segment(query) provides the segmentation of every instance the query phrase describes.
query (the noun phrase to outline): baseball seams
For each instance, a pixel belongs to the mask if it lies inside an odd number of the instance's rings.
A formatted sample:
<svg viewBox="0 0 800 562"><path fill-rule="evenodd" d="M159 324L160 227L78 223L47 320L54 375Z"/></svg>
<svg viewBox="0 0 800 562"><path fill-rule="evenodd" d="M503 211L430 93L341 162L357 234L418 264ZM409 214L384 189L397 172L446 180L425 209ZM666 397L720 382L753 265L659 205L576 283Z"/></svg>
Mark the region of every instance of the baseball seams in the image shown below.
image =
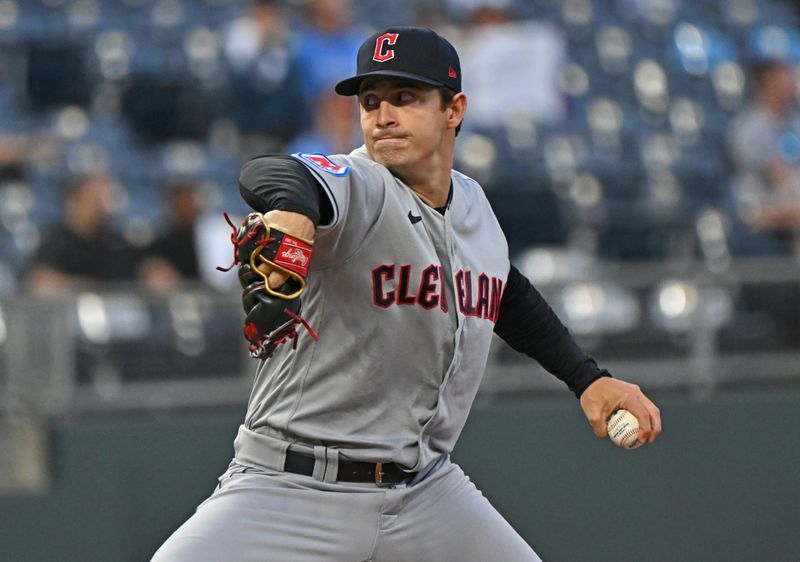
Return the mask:
<svg viewBox="0 0 800 562"><path fill-rule="evenodd" d="M619 438L620 443L627 448L634 448L635 440L638 436L638 428L634 428L636 429L631 429L621 435Z"/></svg>
<svg viewBox="0 0 800 562"><path fill-rule="evenodd" d="M616 410L612 415L610 420L608 424L608 433L611 434L615 431L616 427L620 424L624 416L620 415L616 415L620 410Z"/></svg>
<svg viewBox="0 0 800 562"><path fill-rule="evenodd" d="M632 414L626 410L621 409L614 412L608 422L607 429L610 439L618 446L627 449L634 449L642 444L638 442L639 426L638 419Z"/></svg>

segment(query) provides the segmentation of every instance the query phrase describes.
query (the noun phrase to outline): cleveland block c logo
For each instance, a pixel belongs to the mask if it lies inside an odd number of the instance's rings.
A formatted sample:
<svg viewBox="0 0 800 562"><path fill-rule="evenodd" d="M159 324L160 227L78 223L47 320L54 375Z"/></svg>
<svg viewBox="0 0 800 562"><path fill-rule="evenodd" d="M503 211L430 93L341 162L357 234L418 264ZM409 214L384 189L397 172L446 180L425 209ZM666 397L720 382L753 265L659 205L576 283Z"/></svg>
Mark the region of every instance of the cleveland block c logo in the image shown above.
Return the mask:
<svg viewBox="0 0 800 562"><path fill-rule="evenodd" d="M377 38L376 43L373 60L377 62L384 62L393 58L395 55L394 49L387 48L387 45L395 45L396 42L399 35L398 33L385 33Z"/></svg>

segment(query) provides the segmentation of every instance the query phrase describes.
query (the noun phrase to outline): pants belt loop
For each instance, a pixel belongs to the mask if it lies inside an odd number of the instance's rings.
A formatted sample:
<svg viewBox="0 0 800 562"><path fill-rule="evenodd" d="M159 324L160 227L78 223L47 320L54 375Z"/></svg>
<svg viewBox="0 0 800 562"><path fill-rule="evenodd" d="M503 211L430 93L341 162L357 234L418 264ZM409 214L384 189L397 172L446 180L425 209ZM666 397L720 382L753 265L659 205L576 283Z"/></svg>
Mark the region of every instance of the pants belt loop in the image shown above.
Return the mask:
<svg viewBox="0 0 800 562"><path fill-rule="evenodd" d="M320 446L315 446L313 447L315 462L312 477L317 480L324 481L327 461L325 452L327 448Z"/></svg>
<svg viewBox="0 0 800 562"><path fill-rule="evenodd" d="M324 476L324 481L330 483L336 482L338 478L338 468L339 452L337 449L325 448L326 462Z"/></svg>
<svg viewBox="0 0 800 562"><path fill-rule="evenodd" d="M338 451L334 449L330 449L322 446L314 446L314 453L315 463L312 477L323 482L334 483L337 481L338 471Z"/></svg>

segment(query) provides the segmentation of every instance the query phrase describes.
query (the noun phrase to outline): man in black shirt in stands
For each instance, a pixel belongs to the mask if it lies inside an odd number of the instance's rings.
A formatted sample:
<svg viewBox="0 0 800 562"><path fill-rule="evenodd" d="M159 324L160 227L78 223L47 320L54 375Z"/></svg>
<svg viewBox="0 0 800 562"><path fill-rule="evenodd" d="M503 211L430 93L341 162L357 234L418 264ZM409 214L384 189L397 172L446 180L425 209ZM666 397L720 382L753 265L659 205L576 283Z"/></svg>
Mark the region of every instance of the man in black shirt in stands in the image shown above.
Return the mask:
<svg viewBox="0 0 800 562"><path fill-rule="evenodd" d="M112 215L114 194L113 180L105 174L92 174L75 178L68 182L65 190L62 221L48 232L27 266L24 283L27 289L39 295L56 295L89 288L95 288L100 284L135 280L137 265L136 253L120 234L111 228L109 219Z"/></svg>

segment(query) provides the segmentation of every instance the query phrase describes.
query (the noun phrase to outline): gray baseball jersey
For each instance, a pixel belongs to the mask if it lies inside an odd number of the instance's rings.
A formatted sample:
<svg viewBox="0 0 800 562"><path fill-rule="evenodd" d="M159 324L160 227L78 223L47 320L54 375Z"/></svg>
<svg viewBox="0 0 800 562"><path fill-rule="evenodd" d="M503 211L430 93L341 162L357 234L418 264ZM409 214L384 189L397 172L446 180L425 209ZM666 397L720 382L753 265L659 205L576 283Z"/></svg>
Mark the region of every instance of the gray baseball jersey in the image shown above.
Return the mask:
<svg viewBox="0 0 800 562"><path fill-rule="evenodd" d="M320 182L333 207L333 221L318 228L302 314L319 335L319 342L301 332L296 351L286 344L260 366L249 403L246 419L236 443L237 459L258 454L251 442L264 435L337 449L344 458L367 461L393 461L409 470L420 470L436 458L451 451L463 427L482 378L505 283L510 267L506 240L479 184L459 172L452 172L451 199L444 215L426 205L408 186L370 158L363 146L348 155L295 154Z"/></svg>
<svg viewBox="0 0 800 562"><path fill-rule="evenodd" d="M295 155L320 181L334 209L332 222L318 229L302 315L319 333L318 343L301 330L296 351L286 344L259 367L245 420L235 441L235 458L216 490L155 554L153 562L280 561L459 561L539 561L539 557L501 516L448 455L460 433L480 383L509 267L505 239L478 183L453 171L451 201L444 215L426 206L411 189L369 158L363 147L347 156ZM337 481L339 457L372 462L393 461L415 471L427 467L407 483L389 487ZM293 449L315 457L313 477L283 471L283 462L291 442Z"/></svg>

